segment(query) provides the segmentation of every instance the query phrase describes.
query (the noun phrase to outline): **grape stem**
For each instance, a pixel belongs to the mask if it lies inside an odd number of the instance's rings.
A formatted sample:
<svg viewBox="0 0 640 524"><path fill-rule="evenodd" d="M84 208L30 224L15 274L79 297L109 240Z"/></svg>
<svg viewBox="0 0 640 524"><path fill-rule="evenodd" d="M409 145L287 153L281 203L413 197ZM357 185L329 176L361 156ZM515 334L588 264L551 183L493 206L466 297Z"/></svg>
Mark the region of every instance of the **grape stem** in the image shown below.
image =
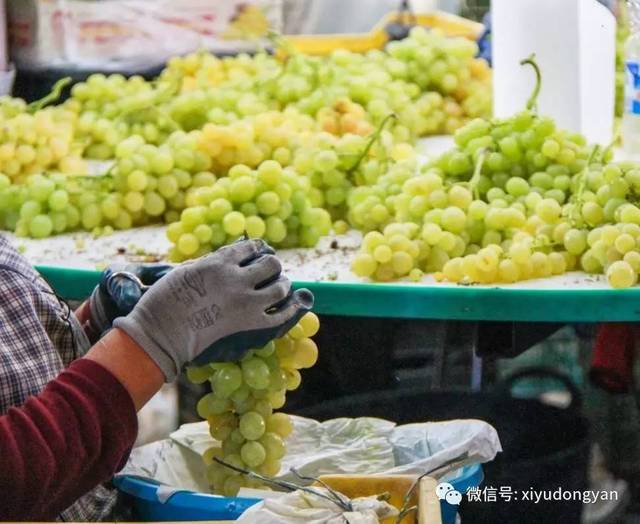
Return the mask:
<svg viewBox="0 0 640 524"><path fill-rule="evenodd" d="M123 121L129 117L141 113L146 112L160 116L165 118L170 126L172 131L182 130L181 126L163 110L156 106L147 106L145 107L140 107L131 109L126 111L122 113L117 117L117 121Z"/></svg>
<svg viewBox="0 0 640 524"><path fill-rule="evenodd" d="M180 85L178 79L170 79L170 81L164 85L159 84L159 80L154 83L156 89L153 95L152 101L148 104L138 106L124 111L118 115L117 120L121 121L130 116L147 111L153 114L164 117L171 126L173 131L182 130L181 126L166 112L158 107L159 105L169 101L171 97L178 93Z"/></svg>
<svg viewBox="0 0 640 524"><path fill-rule="evenodd" d="M418 507L416 505L406 508L399 512L398 517L397 515L396 522L397 524L402 523L402 522L409 514L414 513L418 511Z"/></svg>
<svg viewBox="0 0 640 524"><path fill-rule="evenodd" d="M471 179L469 180L468 185L473 193L474 199L479 200L480 198L478 187L479 181L482 173L482 169L488 152L485 148L480 153L476 161L474 172Z"/></svg>
<svg viewBox="0 0 640 524"><path fill-rule="evenodd" d="M621 134L619 129L615 133L613 138L607 146L603 150L601 155L601 159L602 163L607 162L607 159L611 154L615 146L621 138Z"/></svg>
<svg viewBox="0 0 640 524"><path fill-rule="evenodd" d="M376 141L379 139L387 123L392 120L397 119L397 115L394 113L390 113L381 121L377 128L370 136L369 140L364 148L357 158L353 165L346 171L347 175L350 175L356 171L362 162L366 157Z"/></svg>
<svg viewBox="0 0 640 524"><path fill-rule="evenodd" d="M536 61L535 56L535 52L528 57L520 62L520 65L530 65L534 70L536 78L535 86L533 91L530 97L527 102L526 107L529 110L537 111L537 101L541 88L541 84L542 80L541 71Z"/></svg>
<svg viewBox="0 0 640 524"><path fill-rule="evenodd" d="M44 97L29 104L27 107L28 112L33 113L40 110L45 107L45 106L58 100L60 97L64 88L68 86L72 81L71 77L64 77L57 81L53 86L50 93Z"/></svg>
<svg viewBox="0 0 640 524"><path fill-rule="evenodd" d="M226 462L218 457L213 457L215 462L244 475L261 481L265 483L277 486L288 491L300 491L328 500L336 505L345 512L352 512L353 508L349 500L345 500L332 489L327 487L331 495L327 495L323 493L308 487L300 486L290 482L275 479L267 477L243 468L238 467ZM314 478L307 478L307 480L318 481ZM293 470L291 471L300 478L302 478Z"/></svg>
<svg viewBox="0 0 640 524"><path fill-rule="evenodd" d="M586 173L588 172L589 168L596 160L599 156L601 148L598 144L594 145L586 164L584 168L579 175L579 184L578 189L574 197L575 205L574 209L572 211L572 222L575 227L579 217L576 216L576 212L580 213L581 206L583 202L583 194L586 189ZM601 158L604 158L610 148L614 145L612 144L602 153Z"/></svg>
<svg viewBox="0 0 640 524"><path fill-rule="evenodd" d="M343 504L347 505L351 508L351 502L339 493L333 490L330 486L320 479L315 478L301 475L294 467L289 470L299 479L303 481L309 481L318 483L327 490L332 498L335 498L334 502L339 506Z"/></svg>

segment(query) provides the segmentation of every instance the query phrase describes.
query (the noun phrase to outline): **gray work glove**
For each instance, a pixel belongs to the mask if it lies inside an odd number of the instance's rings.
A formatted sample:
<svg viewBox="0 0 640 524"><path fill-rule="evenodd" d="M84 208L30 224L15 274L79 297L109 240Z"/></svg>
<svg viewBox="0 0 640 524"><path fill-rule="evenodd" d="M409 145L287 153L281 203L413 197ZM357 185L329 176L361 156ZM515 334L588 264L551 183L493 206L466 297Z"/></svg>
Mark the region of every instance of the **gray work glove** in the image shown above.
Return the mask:
<svg viewBox="0 0 640 524"><path fill-rule="evenodd" d="M89 307L90 315L87 323L83 327L93 344L107 331L111 329L114 319L127 315L133 308L147 289L174 268L170 265L164 264L150 264L144 265L130 264L128 265L115 265L110 267L103 272L99 283L91 294L89 301Z"/></svg>
<svg viewBox="0 0 640 524"><path fill-rule="evenodd" d="M123 330L146 351L163 372L168 382L173 381L184 365L193 362L200 365L213 361L238 361L250 349L263 346L268 342L285 334L313 306L313 295L306 289L291 293L291 281L281 274L281 264L270 247L261 240L245 240L226 247L197 260L178 267L162 278L147 291L129 314L114 321L114 327Z"/></svg>

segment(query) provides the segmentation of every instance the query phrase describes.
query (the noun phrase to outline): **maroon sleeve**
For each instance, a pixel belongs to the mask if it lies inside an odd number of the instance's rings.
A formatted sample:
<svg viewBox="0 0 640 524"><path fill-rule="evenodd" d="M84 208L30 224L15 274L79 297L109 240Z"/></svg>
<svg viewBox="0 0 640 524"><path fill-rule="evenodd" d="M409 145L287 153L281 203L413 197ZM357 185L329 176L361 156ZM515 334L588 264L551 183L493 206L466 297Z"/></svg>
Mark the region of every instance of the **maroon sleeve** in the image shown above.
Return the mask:
<svg viewBox="0 0 640 524"><path fill-rule="evenodd" d="M99 364L87 359L80 359L75 362L46 387L40 395L29 398L20 408L11 408L0 420L0 521L22 520L51 521L78 498L96 486L110 479L114 473L124 466L137 435L137 419L133 403L127 391L115 377Z"/></svg>

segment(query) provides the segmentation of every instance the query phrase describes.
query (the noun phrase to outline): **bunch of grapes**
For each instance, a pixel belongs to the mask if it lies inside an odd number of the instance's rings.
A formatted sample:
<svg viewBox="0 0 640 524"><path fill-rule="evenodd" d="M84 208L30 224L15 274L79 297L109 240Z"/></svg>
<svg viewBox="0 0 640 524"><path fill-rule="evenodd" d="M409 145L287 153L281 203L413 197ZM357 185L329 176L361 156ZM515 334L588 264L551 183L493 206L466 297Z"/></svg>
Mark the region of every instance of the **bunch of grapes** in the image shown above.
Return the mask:
<svg viewBox="0 0 640 524"><path fill-rule="evenodd" d="M363 136L368 135L374 131L373 125L368 121L366 111L362 106L351 101L347 98L338 99L330 106L319 109L316 115L321 130L336 135L353 134Z"/></svg>
<svg viewBox="0 0 640 524"><path fill-rule="evenodd" d="M506 121L495 122L475 120L456 133L458 147L444 154L418 174L407 179L400 192L391 199L395 222L413 222L420 231L420 236L432 249L431 256L416 267L422 271L443 271L448 280L478 282L500 282L497 272L502 252L525 246L526 242L518 242L518 235L523 235L542 251L549 248L554 237L554 229L576 204L569 202L572 185L577 184L591 152L581 138L557 131L550 120L538 117L529 112L524 112ZM479 263L478 274L465 270L459 273L462 255L467 255L466 264ZM482 265L483 257L489 257L496 264ZM496 246L496 252L485 249L481 256L477 255L482 249ZM356 273L363 274L362 270L354 265Z"/></svg>
<svg viewBox="0 0 640 524"><path fill-rule="evenodd" d="M14 230L17 236L29 236L35 238L42 238L80 228L97 233L100 226L105 225L102 221L101 203L111 191L111 181L104 177L82 177L69 176L59 173L45 175L37 174L29 176L23 184L12 184L6 175L0 176L0 212L3 227Z"/></svg>
<svg viewBox="0 0 640 524"><path fill-rule="evenodd" d="M210 157L198 149L196 136L179 131L171 134L161 146L150 145L139 135L132 135L118 144L115 151L117 162L110 172L113 177L115 193L108 197L109 209L102 209L106 217L112 219L123 212L129 215L131 225L141 225L151 222L163 221L170 224L179 219L180 213L187 205L187 190L192 187L211 186L217 179L210 171L211 165Z"/></svg>
<svg viewBox="0 0 640 524"><path fill-rule="evenodd" d="M355 228L362 231L382 230L387 224L396 221L395 202L406 181L415 176L417 168L417 159L414 157L386 164L374 159L364 162L359 172L360 177L359 186L352 189L349 193L347 201L347 218L350 225Z"/></svg>
<svg viewBox="0 0 640 524"><path fill-rule="evenodd" d="M171 112L177 122L203 123L203 116L206 112L210 121L217 115L233 113L244 116L268 109L279 110L294 106L304 113L319 119L323 130L333 133L347 132L364 135L371 129L366 122L376 125L391 112L398 113L398 139L404 141L413 136L451 132L473 117L487 116L491 109L490 71L485 61L474 58L477 51L476 44L463 38L447 38L440 31L415 28L407 40L391 43L386 51L375 50L362 54L339 50L323 58L306 56L285 47L285 57L281 61L262 52L251 58L246 55L230 58L220 59L201 53L173 60L162 74L162 78L180 81L184 95L174 106ZM361 108L365 108L370 118L366 118ZM207 109L195 111L197 105Z"/></svg>
<svg viewBox="0 0 640 524"><path fill-rule="evenodd" d="M269 72L279 74L281 67L280 62L274 57L266 53L258 53L253 56L243 53L230 57L221 58L206 52L196 52L183 56L173 57L162 72L160 78L171 81L179 80L181 86L181 91L185 93L213 86L218 86L229 83L239 83L246 80L252 80L259 76L270 77Z"/></svg>
<svg viewBox="0 0 640 524"><path fill-rule="evenodd" d="M394 223L385 227L383 233L375 231L367 234L363 240L361 251L354 259L352 266L354 273L363 277L370 277L383 282L408 276L410 279L418 281L422 278L423 272L418 267L430 264L429 259L440 255L419 237L419 225L412 223Z"/></svg>
<svg viewBox="0 0 640 524"><path fill-rule="evenodd" d="M309 179L300 175L292 168L284 168L274 160L263 161L255 171L245 165L235 165L229 171L227 177L221 178L211 185L192 189L186 198L194 204L183 211L178 222L170 224L167 230L167 236L175 244L170 253L170 259L179 261L206 253L222 245L232 242L245 234L252 238L263 238L276 247L314 246L320 237L329 233L332 225L330 215L326 210L312 206L309 197Z"/></svg>
<svg viewBox="0 0 640 524"><path fill-rule="evenodd" d="M244 117L284 109L271 94L273 90L273 82L282 72L282 64L272 56L265 53L259 53L251 57L245 54L241 54L234 57L219 58L207 53L200 52L172 59L160 76L162 80L180 85L180 93L167 102L165 110L178 125L184 130L200 129L207 123L226 125Z"/></svg>
<svg viewBox="0 0 640 524"><path fill-rule="evenodd" d="M605 272L610 285L615 288L623 288L630 287L636 284L640 270L640 227L636 221L612 225L608 225L593 229L586 235L582 231L580 241L588 246L580 258L581 267L586 271L594 273Z"/></svg>
<svg viewBox="0 0 640 524"><path fill-rule="evenodd" d="M532 109L537 89L527 109L505 120L474 120L455 133L456 147L424 167L422 171L405 179L400 191L391 195L379 189L373 194L362 191L357 205L368 208L369 215L376 213L372 221L384 227L383 234L374 231L365 236L361 252L353 262L355 274L385 281L409 275L417 279L422 272L435 272L436 279L459 283L506 283L561 274L574 269L581 269L589 273L605 272L612 287L628 287L636 283L640 251L637 245L640 211L636 204L640 195L640 168L634 162L610 163L611 150L588 146L582 136L557 129L551 119L538 116ZM367 188L368 192L379 187L379 183ZM383 220L393 210L394 217Z"/></svg>
<svg viewBox="0 0 640 524"><path fill-rule="evenodd" d="M131 135L142 135L147 143L162 144L171 132L180 128L171 118L163 106L176 95L179 86L178 82L157 81L147 82L143 77L135 75L127 79L123 75L117 74L106 76L102 74L93 74L84 82L79 82L73 86L70 99L63 106L78 115L78 123L75 130L76 138L85 143L85 157L103 160L113 158L117 143Z"/></svg>
<svg viewBox="0 0 640 524"><path fill-rule="evenodd" d="M212 390L197 403L197 413L209 423L211 436L217 441L217 445L204 452L204 459L208 467L207 476L213 492L230 497L236 496L241 487L262 487L257 483L213 460L217 458L238 468L256 472L264 476L273 477L280 471L281 461L286 452L285 439L291 434L293 427L290 417L283 413L273 413L284 406L286 392L297 389L301 382L300 370L312 367L318 359L318 348L311 338L319 331L319 319L314 313L308 313L283 337L271 342L262 348L252 350L238 363L213 363L206 366L187 369L187 376L194 383L210 382Z"/></svg>
<svg viewBox="0 0 640 524"><path fill-rule="evenodd" d="M451 282L474 283L511 283L536 278L543 278L564 273L575 268L577 260L575 256L566 251L557 251L541 249L536 249L534 239L525 233L520 233L503 248L500 244L489 244L476 252L450 259L444 265L441 273L435 274L438 280L445 279Z"/></svg>
<svg viewBox="0 0 640 524"><path fill-rule="evenodd" d="M272 159L283 165L290 165L292 161L292 153L306 136L313 133L315 126L314 120L292 108L281 112L271 111L235 121L228 125L206 124L201 131L192 132L197 137L199 150L205 152L211 159L215 172L226 172L235 165L241 164L254 168L266 160Z"/></svg>
<svg viewBox="0 0 640 524"><path fill-rule="evenodd" d="M326 208L337 221L355 218L354 226L360 219L365 219L368 212L377 202L375 195L379 195L381 186L373 187L387 170L393 170L393 165L403 161L406 167L411 164L415 166L416 156L415 151L409 143L397 143L392 133L383 128L393 115L389 116L378 125L377 130L365 137L351 133L338 136L323 132L310 135L295 152L293 164L299 172L308 174L312 184L311 199L313 205ZM352 207L356 207L366 201L366 205L358 207L359 212L351 216ZM366 228L367 220L362 220L361 225ZM386 177L387 180L395 176L396 170L391 175Z"/></svg>
<svg viewBox="0 0 640 524"><path fill-rule="evenodd" d="M475 58L478 53L477 44L469 39L461 38L447 38L442 31L437 29L430 30L420 27L412 28L409 38L388 43L386 50L389 56L397 61L391 63L389 69L391 74L396 78L406 78L416 83L423 90L437 90L442 93L457 95L464 86L475 75L480 77L480 72L473 69L480 62Z"/></svg>
<svg viewBox="0 0 640 524"><path fill-rule="evenodd" d="M14 111L18 106L13 106L9 111L2 111L0 131L0 171L20 184L28 175L52 169L75 174L86 174L87 167L80 157L81 150L74 145L74 114L59 108L48 108L35 111Z"/></svg>
<svg viewBox="0 0 640 524"><path fill-rule="evenodd" d="M200 88L217 85L228 79L224 68L222 59L212 54L200 52L196 52L181 56L176 56L171 58L162 72L161 77L172 80L179 80L181 83L181 92L189 92Z"/></svg>
<svg viewBox="0 0 640 524"><path fill-rule="evenodd" d="M323 207L331 211L332 216L337 219L342 218L344 214L344 209L348 194L354 183L353 173L359 156L366 145L366 139L358 135L351 134L340 137L326 133L320 133L310 136L308 141L294 153L293 164L297 171L306 174L311 186L311 201L314 206Z"/></svg>

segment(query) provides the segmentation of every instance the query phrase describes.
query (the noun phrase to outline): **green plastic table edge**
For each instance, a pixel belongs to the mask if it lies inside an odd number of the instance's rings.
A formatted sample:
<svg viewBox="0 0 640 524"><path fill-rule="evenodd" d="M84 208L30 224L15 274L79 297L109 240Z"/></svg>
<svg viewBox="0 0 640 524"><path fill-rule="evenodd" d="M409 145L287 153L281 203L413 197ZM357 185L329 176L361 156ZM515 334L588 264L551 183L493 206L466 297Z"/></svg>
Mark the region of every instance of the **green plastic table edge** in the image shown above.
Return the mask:
<svg viewBox="0 0 640 524"><path fill-rule="evenodd" d="M640 321L640 287L623 290L605 289L590 290L584 289L512 289L481 287L446 287L365 283L322 282L293 282L296 288L306 287L314 293L316 299L314 310L320 314L343 316L416 319L438 319L480 321L596 322L611 321ZM48 266L35 266L60 296L69 300L81 300L87 298L98 281L101 273L95 270Z"/></svg>

